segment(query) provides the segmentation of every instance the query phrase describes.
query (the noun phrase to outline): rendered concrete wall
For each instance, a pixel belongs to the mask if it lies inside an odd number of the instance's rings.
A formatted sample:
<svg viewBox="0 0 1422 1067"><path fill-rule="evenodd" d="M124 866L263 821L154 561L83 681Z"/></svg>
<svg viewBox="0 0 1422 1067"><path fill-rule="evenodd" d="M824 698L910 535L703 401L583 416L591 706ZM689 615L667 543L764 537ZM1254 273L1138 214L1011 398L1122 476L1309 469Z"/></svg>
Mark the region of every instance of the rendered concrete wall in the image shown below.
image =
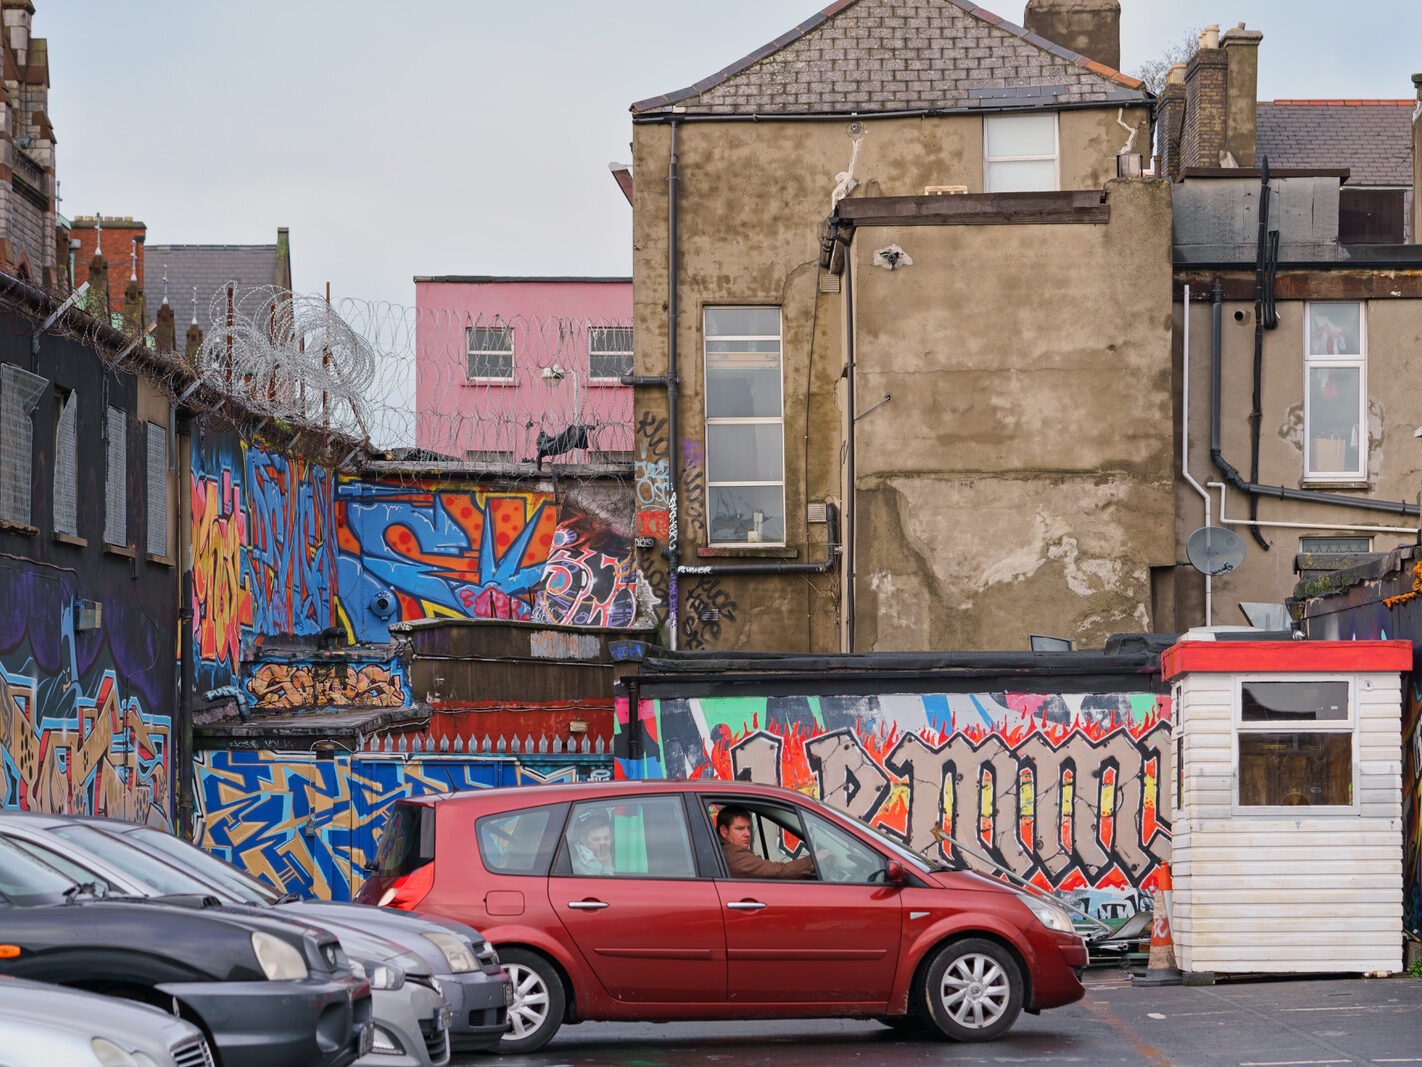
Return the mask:
<svg viewBox="0 0 1422 1067"><path fill-rule="evenodd" d="M929 185L959 185L982 192L982 116L960 114L928 119L864 119L857 157L848 122L689 122L677 129L677 335L680 423L672 441L664 391L645 387L636 394L638 505L675 506L682 563L709 564L733 554L772 562L824 559L825 527L805 523L806 502L843 501L843 404L835 392L845 361L845 311L841 281L819 270L819 228L831 211L837 177L852 166L857 196L920 196ZM1029 233L1078 227L984 227L967 241L974 249L1012 248L1018 255L990 254L985 266L929 254L911 302L870 309L861 294L857 308L888 322L905 319L911 336L928 336L916 316L939 322L951 304L942 293L955 290L996 307L1021 307L1036 340L1066 331L1075 347L1098 347L1104 357L1092 365L1122 380L1109 344L1126 345L1133 368L1145 369L1146 401L1115 408L1152 424L1155 436L1144 457L1127 455L1113 444L1089 477L1113 483L1127 458L1133 484L1166 478L1159 443L1169 439L1169 192L1147 183L1124 197L1108 237L1052 233L1031 241ZM780 306L783 319L787 527L785 549L726 550L706 555L702 309L717 304ZM638 557L659 596L676 605L680 648L839 649L842 576L671 575L659 539ZM634 265L637 374L658 375L668 372L668 165L673 131L665 124L634 125ZM1061 188L1098 190L1115 177L1116 157L1128 138L1114 108L1060 112ZM895 630L861 648L1024 647L1025 627L966 619L959 631ZM1107 610L1065 613L1087 621L1087 641L1116 629L1142 629L1139 606L1156 553L1134 550L1131 580ZM1035 554L1041 537L1016 525L1005 543L1001 523L955 514L953 545L975 525L1007 555L1020 544ZM948 531L937 522L910 554L930 561L929 572L947 573ZM939 414L905 396L911 418L893 418L904 437L932 433ZM1033 412L1056 419L1050 397L1024 398L1022 430L1030 437ZM1126 108L1123 121L1139 131L1133 149L1143 151L1149 140L1146 111ZM1027 265L1049 282L1046 303L1022 279ZM1108 312L1123 319L1099 345L1093 334ZM674 494L666 476L673 449L681 471ZM921 585L934 597L952 592L936 578ZM1153 497L1169 506L1168 482ZM1145 506L1132 492L1127 511ZM923 578L917 564L902 578ZM1004 457L1009 470L1021 457Z"/></svg>

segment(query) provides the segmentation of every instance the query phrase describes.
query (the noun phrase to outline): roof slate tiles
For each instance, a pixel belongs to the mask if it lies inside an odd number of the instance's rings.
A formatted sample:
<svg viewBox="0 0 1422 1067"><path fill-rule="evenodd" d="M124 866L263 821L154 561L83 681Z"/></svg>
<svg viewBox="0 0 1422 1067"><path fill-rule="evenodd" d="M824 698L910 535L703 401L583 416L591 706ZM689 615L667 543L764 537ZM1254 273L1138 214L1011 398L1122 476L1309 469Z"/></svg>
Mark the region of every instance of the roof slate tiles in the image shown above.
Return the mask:
<svg viewBox="0 0 1422 1067"><path fill-rule="evenodd" d="M175 314L175 326L180 335L195 318L206 334L210 331L212 320L211 308L216 297L221 311L228 282L234 283L234 297L238 304L255 290L279 284L281 276L277 245L149 245L145 247L145 277L150 318L155 314L163 298L165 267L167 299Z"/></svg>
<svg viewBox="0 0 1422 1067"><path fill-rule="evenodd" d="M1296 168L1347 167L1350 172L1349 185L1407 187L1412 185L1412 115L1416 100L1277 100L1258 104L1256 159L1268 159L1271 168Z"/></svg>
<svg viewBox="0 0 1422 1067"><path fill-rule="evenodd" d="M639 116L671 111L723 115L834 114L966 109L983 106L969 94L973 88L1003 88L1010 84L1056 84L1064 88L1052 103L1138 102L1151 99L1143 83L1009 22L966 0L840 0L727 68L682 90L634 103L631 110Z"/></svg>

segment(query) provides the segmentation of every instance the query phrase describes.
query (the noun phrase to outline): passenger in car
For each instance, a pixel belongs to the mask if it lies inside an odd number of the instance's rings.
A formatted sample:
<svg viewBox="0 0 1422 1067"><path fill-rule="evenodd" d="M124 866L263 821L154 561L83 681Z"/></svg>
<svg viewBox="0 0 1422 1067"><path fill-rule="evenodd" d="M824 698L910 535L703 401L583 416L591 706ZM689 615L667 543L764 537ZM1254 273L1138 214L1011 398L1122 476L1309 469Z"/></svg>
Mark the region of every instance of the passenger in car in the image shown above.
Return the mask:
<svg viewBox="0 0 1422 1067"><path fill-rule="evenodd" d="M724 805L717 814L716 823L728 869L732 877L758 879L799 879L816 877L813 862L808 855L789 861L779 862L762 858L751 851L751 816L749 810L737 805Z"/></svg>
<svg viewBox="0 0 1422 1067"><path fill-rule="evenodd" d="M583 816L576 821L571 831L570 856L574 873L580 875L610 875L615 874L612 857L612 838L613 834L611 821L605 814L592 813Z"/></svg>

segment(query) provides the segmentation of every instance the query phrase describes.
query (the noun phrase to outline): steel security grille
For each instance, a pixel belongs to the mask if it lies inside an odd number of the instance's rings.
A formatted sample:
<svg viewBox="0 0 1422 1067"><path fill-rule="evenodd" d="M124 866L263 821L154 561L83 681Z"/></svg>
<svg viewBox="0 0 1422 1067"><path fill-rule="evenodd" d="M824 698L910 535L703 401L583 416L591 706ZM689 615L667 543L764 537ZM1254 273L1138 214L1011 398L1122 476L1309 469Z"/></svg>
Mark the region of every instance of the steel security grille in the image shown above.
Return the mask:
<svg viewBox="0 0 1422 1067"><path fill-rule="evenodd" d="M168 532L167 435L165 427L151 422L146 424L147 468L146 518L147 540L146 551L150 554L164 557L168 556Z"/></svg>
<svg viewBox="0 0 1422 1067"><path fill-rule="evenodd" d="M55 430L55 467L53 491L54 532L77 536L77 393L71 390L63 400Z"/></svg>
<svg viewBox="0 0 1422 1067"><path fill-rule="evenodd" d="M127 448L126 433L127 425L126 414L122 410L110 407L107 412L107 455L105 525L104 539L107 544L122 546L127 545L127 527L126 468Z"/></svg>
<svg viewBox="0 0 1422 1067"><path fill-rule="evenodd" d="M45 379L10 364L2 364L0 368L0 520L31 526L33 431L31 416L47 385Z"/></svg>

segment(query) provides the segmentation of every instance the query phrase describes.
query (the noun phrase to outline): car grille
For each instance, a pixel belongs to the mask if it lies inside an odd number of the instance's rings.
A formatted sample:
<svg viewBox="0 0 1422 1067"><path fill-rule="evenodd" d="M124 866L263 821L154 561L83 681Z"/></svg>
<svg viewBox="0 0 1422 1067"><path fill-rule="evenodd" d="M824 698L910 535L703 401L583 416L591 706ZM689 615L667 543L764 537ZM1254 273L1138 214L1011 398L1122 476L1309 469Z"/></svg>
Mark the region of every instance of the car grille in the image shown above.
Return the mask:
<svg viewBox="0 0 1422 1067"><path fill-rule="evenodd" d="M183 1042L171 1048L172 1057L176 1067L215 1067L211 1052L203 1038L199 1037Z"/></svg>
<svg viewBox="0 0 1422 1067"><path fill-rule="evenodd" d="M435 1019L422 1020L420 1026L426 1050L432 1063L436 1065L441 1065L446 1063L449 1057L449 1037L447 1028L440 1028L437 1032Z"/></svg>

